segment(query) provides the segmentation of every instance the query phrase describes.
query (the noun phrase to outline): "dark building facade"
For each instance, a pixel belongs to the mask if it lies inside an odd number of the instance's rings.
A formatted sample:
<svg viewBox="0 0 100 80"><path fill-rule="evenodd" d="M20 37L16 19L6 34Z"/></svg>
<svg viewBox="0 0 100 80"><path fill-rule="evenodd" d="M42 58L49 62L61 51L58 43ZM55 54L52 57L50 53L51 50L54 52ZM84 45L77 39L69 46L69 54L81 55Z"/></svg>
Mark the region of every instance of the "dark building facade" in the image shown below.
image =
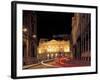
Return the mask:
<svg viewBox="0 0 100 80"><path fill-rule="evenodd" d="M37 22L35 13L34 13L30 11L23 11L23 65L25 65L35 63L37 62L37 56L36 51L37 53L36 48L37 44L36 43L36 24Z"/></svg>
<svg viewBox="0 0 100 80"><path fill-rule="evenodd" d="M75 13L73 17L72 18L72 49L75 60L76 59L87 61L90 61L91 59L91 24L90 26L91 22L91 16L92 15L88 14L83 13L85 14L82 13Z"/></svg>

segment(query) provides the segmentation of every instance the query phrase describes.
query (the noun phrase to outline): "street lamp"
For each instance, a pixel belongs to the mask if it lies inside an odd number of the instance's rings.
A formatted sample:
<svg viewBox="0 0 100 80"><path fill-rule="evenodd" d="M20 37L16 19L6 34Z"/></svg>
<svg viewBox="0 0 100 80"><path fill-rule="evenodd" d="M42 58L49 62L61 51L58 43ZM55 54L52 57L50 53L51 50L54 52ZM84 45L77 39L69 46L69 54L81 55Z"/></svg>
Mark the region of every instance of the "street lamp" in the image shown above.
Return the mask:
<svg viewBox="0 0 100 80"><path fill-rule="evenodd" d="M31 36L34 38L36 38L36 35Z"/></svg>
<svg viewBox="0 0 100 80"><path fill-rule="evenodd" d="M23 32L27 32L27 28L25 28L24 27Z"/></svg>

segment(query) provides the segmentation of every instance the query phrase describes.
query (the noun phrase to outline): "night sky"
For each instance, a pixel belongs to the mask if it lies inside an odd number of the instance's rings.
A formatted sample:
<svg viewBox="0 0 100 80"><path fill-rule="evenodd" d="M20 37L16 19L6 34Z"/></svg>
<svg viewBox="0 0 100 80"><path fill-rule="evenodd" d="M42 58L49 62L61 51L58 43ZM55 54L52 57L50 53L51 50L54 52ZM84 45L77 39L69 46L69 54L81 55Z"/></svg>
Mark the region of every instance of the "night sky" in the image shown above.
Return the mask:
<svg viewBox="0 0 100 80"><path fill-rule="evenodd" d="M37 33L38 39L43 38L52 38L52 35L66 34L70 35L71 31L71 22L73 14L69 13L62 13L58 12L60 13L56 12L58 13L54 12L36 12L37 16Z"/></svg>
<svg viewBox="0 0 100 80"><path fill-rule="evenodd" d="M72 18L72 16L75 14L73 13L58 12L50 12L36 11L30 11L24 10L23 13L24 11L24 16L27 14L31 14L32 15L33 13L33 17L35 14L37 17L37 28L36 26L37 30L36 33L37 31L37 36L38 42L40 38L45 38L52 39L53 34L54 35L58 35L65 34L70 35L71 33ZM23 19L24 21L24 18Z"/></svg>

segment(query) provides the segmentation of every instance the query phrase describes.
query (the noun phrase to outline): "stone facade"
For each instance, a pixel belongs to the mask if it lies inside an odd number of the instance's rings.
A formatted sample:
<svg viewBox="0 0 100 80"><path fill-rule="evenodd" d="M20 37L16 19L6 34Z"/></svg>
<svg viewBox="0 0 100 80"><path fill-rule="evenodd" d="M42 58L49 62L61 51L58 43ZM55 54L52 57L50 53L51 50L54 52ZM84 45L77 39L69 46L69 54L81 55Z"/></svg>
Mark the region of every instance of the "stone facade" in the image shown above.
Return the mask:
<svg viewBox="0 0 100 80"><path fill-rule="evenodd" d="M80 13L75 13L73 17L72 18L72 33L71 31L72 37L72 49L74 56L75 59L79 59L83 60L90 61L91 57L91 24L90 26L91 22L91 15L90 14Z"/></svg>
<svg viewBox="0 0 100 80"><path fill-rule="evenodd" d="M47 60L57 58L59 56L68 56L72 58L72 54L70 50L70 42L68 39L67 41L63 40L53 40L55 39L48 41L46 40L48 39L42 39L42 41L40 40L38 48L38 53L37 53L39 61L43 60ZM44 40L44 41L43 42L43 40Z"/></svg>
<svg viewBox="0 0 100 80"><path fill-rule="evenodd" d="M35 37L36 33L36 17L35 13L34 13L30 11L23 11L23 65L31 64L37 62L36 46L36 35Z"/></svg>

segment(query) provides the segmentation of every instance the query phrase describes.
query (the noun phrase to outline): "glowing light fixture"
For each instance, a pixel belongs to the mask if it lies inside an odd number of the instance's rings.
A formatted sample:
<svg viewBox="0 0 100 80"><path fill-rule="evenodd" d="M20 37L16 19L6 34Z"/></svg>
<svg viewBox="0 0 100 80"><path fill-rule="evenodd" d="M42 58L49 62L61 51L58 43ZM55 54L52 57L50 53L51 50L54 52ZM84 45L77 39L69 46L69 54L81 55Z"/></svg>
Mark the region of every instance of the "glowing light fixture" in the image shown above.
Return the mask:
<svg viewBox="0 0 100 80"><path fill-rule="evenodd" d="M31 36L34 38L36 38L36 35Z"/></svg>
<svg viewBox="0 0 100 80"><path fill-rule="evenodd" d="M25 28L24 27L23 32L27 32L27 28Z"/></svg>

